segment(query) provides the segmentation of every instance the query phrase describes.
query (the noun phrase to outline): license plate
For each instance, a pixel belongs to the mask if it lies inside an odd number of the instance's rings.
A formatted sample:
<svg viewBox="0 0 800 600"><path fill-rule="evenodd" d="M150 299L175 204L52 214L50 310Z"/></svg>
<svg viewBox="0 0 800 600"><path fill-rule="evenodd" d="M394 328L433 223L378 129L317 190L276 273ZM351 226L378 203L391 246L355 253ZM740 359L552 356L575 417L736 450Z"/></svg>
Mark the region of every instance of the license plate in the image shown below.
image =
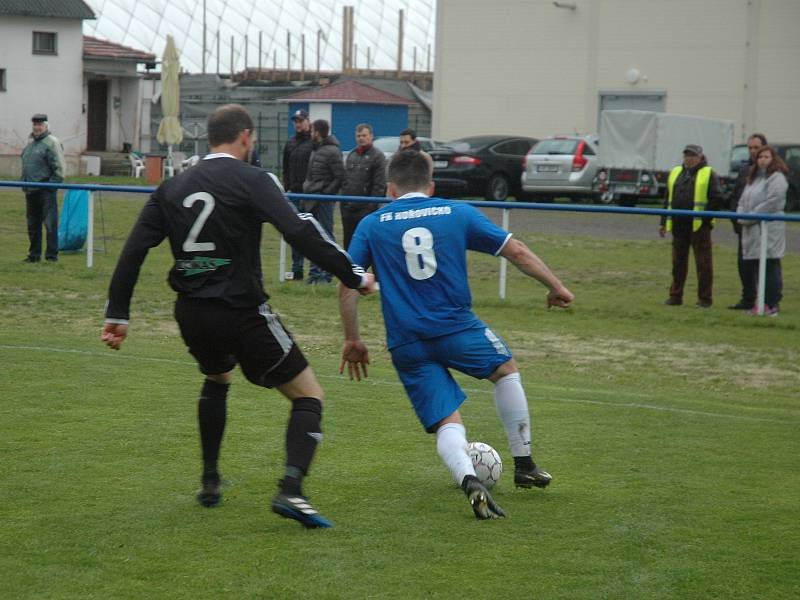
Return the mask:
<svg viewBox="0 0 800 600"><path fill-rule="evenodd" d="M434 161L434 168L447 168L448 165L448 161L444 160L436 160L438 161Z"/></svg>
<svg viewBox="0 0 800 600"><path fill-rule="evenodd" d="M618 193L636 193L636 187L631 185L614 185L613 190Z"/></svg>
<svg viewBox="0 0 800 600"><path fill-rule="evenodd" d="M537 165L537 172L558 172L558 165Z"/></svg>

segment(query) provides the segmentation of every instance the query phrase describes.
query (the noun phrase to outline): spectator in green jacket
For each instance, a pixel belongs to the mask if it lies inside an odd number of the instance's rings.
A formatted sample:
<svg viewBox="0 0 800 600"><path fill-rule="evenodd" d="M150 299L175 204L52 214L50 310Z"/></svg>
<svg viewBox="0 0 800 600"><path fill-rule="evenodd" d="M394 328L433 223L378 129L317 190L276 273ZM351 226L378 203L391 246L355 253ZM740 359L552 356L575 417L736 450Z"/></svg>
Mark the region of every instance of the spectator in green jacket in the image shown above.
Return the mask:
<svg viewBox="0 0 800 600"><path fill-rule="evenodd" d="M32 116L32 127L31 140L22 153L22 181L60 183L64 178L64 157L61 142L48 130L48 118L46 114L38 113ZM26 209L28 233L30 243L28 254L24 261L32 263L41 261L42 245L42 225L47 229L45 259L54 263L58 256L58 220L57 189L23 188L26 198Z"/></svg>

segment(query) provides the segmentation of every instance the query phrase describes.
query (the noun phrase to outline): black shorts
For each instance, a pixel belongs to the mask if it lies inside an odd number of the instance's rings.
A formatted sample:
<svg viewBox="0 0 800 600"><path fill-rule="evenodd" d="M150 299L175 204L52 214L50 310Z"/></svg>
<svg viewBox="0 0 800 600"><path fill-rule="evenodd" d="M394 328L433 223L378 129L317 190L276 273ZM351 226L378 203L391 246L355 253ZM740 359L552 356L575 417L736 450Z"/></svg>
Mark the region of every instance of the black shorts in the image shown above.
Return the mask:
<svg viewBox="0 0 800 600"><path fill-rule="evenodd" d="M174 314L184 341L197 362L201 372L207 375L221 374L230 371L238 363L247 379L253 383L265 387L272 387L286 383L301 373L309 364L295 343L289 331L284 328L280 320L266 303L256 307L234 308L217 300L187 298L179 296L175 304Z"/></svg>

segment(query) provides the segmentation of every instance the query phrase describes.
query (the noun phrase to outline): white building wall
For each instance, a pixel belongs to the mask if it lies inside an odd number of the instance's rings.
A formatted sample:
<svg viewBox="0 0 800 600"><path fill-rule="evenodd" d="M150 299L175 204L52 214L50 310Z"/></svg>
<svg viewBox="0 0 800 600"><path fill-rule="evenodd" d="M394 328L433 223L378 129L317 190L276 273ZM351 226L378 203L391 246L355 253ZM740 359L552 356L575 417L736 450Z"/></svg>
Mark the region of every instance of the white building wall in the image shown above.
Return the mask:
<svg viewBox="0 0 800 600"><path fill-rule="evenodd" d="M701 115L735 120L737 141L756 129L773 139L800 140L800 120L795 117L800 96L800 0L564 0L561 5L575 5L575 10L555 6L550 0L438 0L436 74L434 85L433 136L446 139L472 134L505 132L541 136L555 133L596 132L598 117L598 95L601 90L666 91L667 112ZM631 84L625 76L632 68L639 72L639 80Z"/></svg>
<svg viewBox="0 0 800 600"><path fill-rule="evenodd" d="M63 142L69 173L77 172L81 150L85 145L85 121L82 114L83 103L82 46L82 22L76 19L43 19L4 16L0 21L0 68L6 69L6 91L0 93L0 172L16 175L20 173L19 157L31 131L31 115L40 112L48 114L50 130ZM33 54L33 30L57 33L57 55Z"/></svg>

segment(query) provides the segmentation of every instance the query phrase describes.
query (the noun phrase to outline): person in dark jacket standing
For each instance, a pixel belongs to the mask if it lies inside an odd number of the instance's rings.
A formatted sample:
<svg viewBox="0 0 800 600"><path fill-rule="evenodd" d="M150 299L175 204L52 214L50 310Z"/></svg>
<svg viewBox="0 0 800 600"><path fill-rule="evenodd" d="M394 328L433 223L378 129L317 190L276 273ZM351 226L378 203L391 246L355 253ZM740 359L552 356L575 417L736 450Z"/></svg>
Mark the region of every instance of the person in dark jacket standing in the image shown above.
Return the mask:
<svg viewBox="0 0 800 600"><path fill-rule="evenodd" d="M748 137L747 144L749 155L748 161L744 162L739 166L737 179L731 195L728 210L732 212L737 212L739 201L748 182L750 168L755 164L756 157L761 149L768 144L764 134L756 133ZM755 306L757 291L751 283L751 279L743 258L742 241L742 227L735 218L732 222L734 230L738 237L737 260L737 267L742 288L740 300L735 304L728 306L729 309L738 310L750 310Z"/></svg>
<svg viewBox="0 0 800 600"><path fill-rule="evenodd" d="M399 138L399 147L398 151L410 150L413 151L421 151L421 145L418 139L415 130L409 128L401 131Z"/></svg>
<svg viewBox="0 0 800 600"><path fill-rule="evenodd" d="M245 377L255 385L279 390L292 404L286 434L285 474L271 503L273 512L298 521L307 528L330 527L330 522L321 516L302 493L302 483L309 470L318 442L322 440L321 425L323 391L302 352L271 308L263 286L260 256L262 223L269 222L302 251L334 272L344 285L368 294L375 290L373 275L353 263L348 255L322 233L310 215L297 214L278 187L277 179L265 171L246 164L253 144L253 121L245 108L235 104L220 107L209 116L207 128L210 152L198 165L161 184L143 208L124 247L110 283L101 340L117 351L127 337L131 300L139 272L149 250L168 238L174 261L167 280L177 293L174 313L183 339L205 377L197 406L203 466L198 502L205 507L217 506L222 499L218 459L226 421L228 392L234 367L239 364Z"/></svg>
<svg viewBox="0 0 800 600"><path fill-rule="evenodd" d="M32 127L31 140L22 152L22 181L57 183L64 182L64 160L61 142L49 131L47 114L38 113L32 116ZM55 262L58 256L58 210L56 189L34 188L23 188L26 198L26 210L29 245L28 255L23 262L33 263L41 261L42 245L42 225L46 231L46 241L45 256L48 261Z"/></svg>
<svg viewBox="0 0 800 600"><path fill-rule="evenodd" d="M314 149L309 160L308 170L303 185L303 192L309 194L338 195L345 178L344 166L339 143L335 136L329 134L330 130L328 122L322 118L313 122L312 129L312 140L314 144ZM330 201L314 201L304 200L301 204L301 211L310 212L325 230L331 240L335 239L333 231L334 223L334 203ZM309 270L308 284L331 283L331 275L316 264L312 263Z"/></svg>
<svg viewBox="0 0 800 600"><path fill-rule="evenodd" d="M355 136L357 145L355 149L348 154L345 167L346 178L341 191L342 195L351 196L369 196L384 197L386 190L386 161L384 153L373 146L373 130L370 124L363 123L356 126ZM344 247L348 248L357 224L366 216L378 208L378 203L342 202L340 206L343 231Z"/></svg>
<svg viewBox="0 0 800 600"><path fill-rule="evenodd" d="M689 249L693 248L698 280L698 308L710 308L712 303L713 269L711 232L713 228L713 219L681 216L671 217L661 217L660 236L664 237L667 231L672 231L672 278L667 305L682 305L684 286L688 271ZM718 177L708 165L701 146L689 143L683 151L683 164L673 168L669 175L664 209L711 211L719 210L722 204L722 198Z"/></svg>
<svg viewBox="0 0 800 600"><path fill-rule="evenodd" d="M284 188L287 192L302 193L304 183L308 168L308 164L313 148L313 143L311 139L311 126L307 112L303 110L297 110L292 116L295 129L295 135L287 141L284 147L283 156L283 180ZM296 247L292 246L292 263L293 281L302 281L304 257ZM295 208L300 209L300 202L294 201Z"/></svg>

